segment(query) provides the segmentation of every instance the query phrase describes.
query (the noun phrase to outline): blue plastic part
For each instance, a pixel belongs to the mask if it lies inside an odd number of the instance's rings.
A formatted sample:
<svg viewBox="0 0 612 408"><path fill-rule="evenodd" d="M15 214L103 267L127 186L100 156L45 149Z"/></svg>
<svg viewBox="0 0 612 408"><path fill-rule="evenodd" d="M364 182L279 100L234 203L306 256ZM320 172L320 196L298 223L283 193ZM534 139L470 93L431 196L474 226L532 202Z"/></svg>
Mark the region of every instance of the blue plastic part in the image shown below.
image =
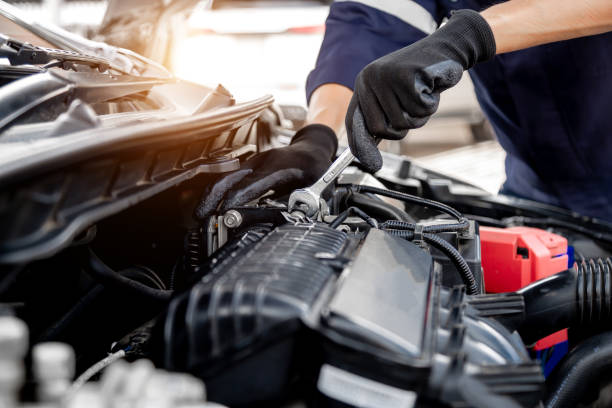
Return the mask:
<svg viewBox="0 0 612 408"><path fill-rule="evenodd" d="M568 268L572 268L575 262L575 251L573 246L569 246L568 244L567 256L568 254Z"/></svg>
<svg viewBox="0 0 612 408"><path fill-rule="evenodd" d="M569 348L568 341L564 341L544 350L541 350L536 353L536 357L540 362L544 376L548 377L555 367L568 352Z"/></svg>

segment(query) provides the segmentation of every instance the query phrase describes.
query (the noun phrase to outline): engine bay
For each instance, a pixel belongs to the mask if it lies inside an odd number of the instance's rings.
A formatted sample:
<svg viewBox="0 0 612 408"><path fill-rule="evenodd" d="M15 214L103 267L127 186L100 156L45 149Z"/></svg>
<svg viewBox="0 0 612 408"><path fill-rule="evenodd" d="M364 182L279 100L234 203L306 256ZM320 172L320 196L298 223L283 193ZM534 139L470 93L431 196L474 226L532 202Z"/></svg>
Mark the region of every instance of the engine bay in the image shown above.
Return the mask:
<svg viewBox="0 0 612 408"><path fill-rule="evenodd" d="M612 406L612 224L517 196L493 195L455 177L426 169L409 158L383 152L383 168L372 176L346 149L317 188L300 189L301 199L272 190L245 205L228 208L215 204L212 215L202 204L223 177L249 171L247 161L274 148L290 146L307 119L301 106L278 106L270 94L240 102L223 86L210 87L179 79L162 65L124 49L93 41L38 23L16 7L0 1L0 101L0 320L0 408L33 407L105 408L342 407L378 408L447 407L599 408ZM101 35L114 42L124 40L161 61L170 50L168 32L174 7L144 4L131 17L113 6ZM189 52L203 58L196 71L218 63L225 53L198 50ZM224 47L240 57L239 74L256 66L232 47ZM304 26L287 28L292 36L318 32L318 26ZM139 16L149 20L136 37L121 28L138 25ZM358 108L348 118L366 130ZM241 26L239 33L255 48ZM265 51L254 57L265 62Z"/></svg>
<svg viewBox="0 0 612 408"><path fill-rule="evenodd" d="M609 256L612 228L605 223L516 198L490 196L463 182L425 170L402 157L387 155L384 168L376 177L363 173L355 163L323 194L321 214L311 218L287 212L287 197L266 196L247 205L201 219L193 216L203 187L221 176L204 172L90 225L62 249L29 262L3 263L1 326L19 326L2 341L13 347L5 387L17 400L71 406L92 399L105 406L149 406L162 400L168 406L196 406L361 407L539 407L605 406L611 364L607 328L612 309L612 280ZM56 367L53 388L40 367ZM74 354L66 351L43 352L59 344L68 345Z"/></svg>

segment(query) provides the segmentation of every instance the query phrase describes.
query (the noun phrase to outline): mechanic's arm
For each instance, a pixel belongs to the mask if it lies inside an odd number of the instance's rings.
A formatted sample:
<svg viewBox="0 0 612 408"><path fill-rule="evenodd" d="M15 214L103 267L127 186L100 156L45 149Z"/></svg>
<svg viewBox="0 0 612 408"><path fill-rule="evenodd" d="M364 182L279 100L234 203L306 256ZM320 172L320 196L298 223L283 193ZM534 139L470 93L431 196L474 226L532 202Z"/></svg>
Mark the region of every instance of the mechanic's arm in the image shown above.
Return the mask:
<svg viewBox="0 0 612 408"><path fill-rule="evenodd" d="M612 0L512 0L491 7L480 13L488 23L494 35L498 54L527 48L547 43L603 33L612 30Z"/></svg>
<svg viewBox="0 0 612 408"><path fill-rule="evenodd" d="M346 123L349 144L354 154L369 171L377 171L382 165L382 159L373 138L395 140L403 138L409 130L423 126L437 109L441 92L455 85L464 71L501 53L519 50L541 44L606 32L612 30L612 2L608 0L510 0L494 6L480 13L472 10L460 10L453 13L447 23L423 39L370 63L357 76L354 93L347 112ZM355 120L359 109L365 119L365 129Z"/></svg>
<svg viewBox="0 0 612 408"><path fill-rule="evenodd" d="M394 1L385 0L349 1L333 1L326 23L326 31L315 68L309 75L306 87L309 108L307 124L322 124L330 127L340 136L343 131L347 109L352 96L356 77L362 69L374 60L417 41L435 30L440 23L442 17L437 11L437 0L419 0L413 1L397 0L401 7Z"/></svg>
<svg viewBox="0 0 612 408"><path fill-rule="evenodd" d="M337 135L341 134L344 127L345 118L349 103L353 94L352 90L342 85L334 83L330 83L319 86L311 95L308 112L307 124L322 124L327 126L334 130Z"/></svg>
<svg viewBox="0 0 612 408"><path fill-rule="evenodd" d="M511 0L486 9L481 14L489 24L494 35L497 53L510 52L546 43L607 32L612 30L612 0L584 0L578 4L575 0ZM320 86L313 92L309 107L308 123L317 123L327 125L339 134L344 126L344 117L353 93L351 89L338 84L331 83Z"/></svg>
<svg viewBox="0 0 612 408"><path fill-rule="evenodd" d="M612 0L584 0L579 3L574 0L511 0L486 9L481 14L490 26L494 36L496 45L496 54L514 51L546 43L612 31ZM348 87L334 83L328 83L317 88L311 95L307 122L327 125L339 135L343 129L346 112L353 93Z"/></svg>

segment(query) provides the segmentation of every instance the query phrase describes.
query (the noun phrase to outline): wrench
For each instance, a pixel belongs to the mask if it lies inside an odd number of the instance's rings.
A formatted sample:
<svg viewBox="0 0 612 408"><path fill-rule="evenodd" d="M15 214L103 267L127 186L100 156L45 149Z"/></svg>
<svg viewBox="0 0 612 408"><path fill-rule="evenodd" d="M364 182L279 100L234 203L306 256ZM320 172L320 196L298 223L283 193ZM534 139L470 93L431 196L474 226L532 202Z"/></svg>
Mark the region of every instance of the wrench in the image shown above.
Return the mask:
<svg viewBox="0 0 612 408"><path fill-rule="evenodd" d="M331 165L319 180L309 187L293 191L289 198L288 207L289 213L299 212L310 218L316 216L320 210L320 202L322 193L348 166L355 158L349 147L340 154L340 155ZM367 132L364 119L361 111L359 107L354 110L353 132ZM377 138L376 143L380 142Z"/></svg>
<svg viewBox="0 0 612 408"><path fill-rule="evenodd" d="M307 217L313 217L320 211L320 200L322 192L331 184L354 159L355 157L348 147L340 155L331 165L326 171L321 178L316 181L312 186L306 188L294 190L289 197L288 208L290 213L297 211L301 212Z"/></svg>

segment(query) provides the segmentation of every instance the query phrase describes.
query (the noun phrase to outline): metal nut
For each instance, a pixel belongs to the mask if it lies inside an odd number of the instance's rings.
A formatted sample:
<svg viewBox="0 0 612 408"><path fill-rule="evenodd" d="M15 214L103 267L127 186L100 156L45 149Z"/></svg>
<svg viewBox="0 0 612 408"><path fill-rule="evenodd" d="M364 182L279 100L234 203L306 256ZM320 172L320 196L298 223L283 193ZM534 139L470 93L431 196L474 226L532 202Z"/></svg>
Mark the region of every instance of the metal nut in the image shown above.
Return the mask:
<svg viewBox="0 0 612 408"><path fill-rule="evenodd" d="M224 214L223 219L224 224L226 227L231 229L239 227L242 223L243 219L241 214L238 211L234 210L229 210Z"/></svg>

